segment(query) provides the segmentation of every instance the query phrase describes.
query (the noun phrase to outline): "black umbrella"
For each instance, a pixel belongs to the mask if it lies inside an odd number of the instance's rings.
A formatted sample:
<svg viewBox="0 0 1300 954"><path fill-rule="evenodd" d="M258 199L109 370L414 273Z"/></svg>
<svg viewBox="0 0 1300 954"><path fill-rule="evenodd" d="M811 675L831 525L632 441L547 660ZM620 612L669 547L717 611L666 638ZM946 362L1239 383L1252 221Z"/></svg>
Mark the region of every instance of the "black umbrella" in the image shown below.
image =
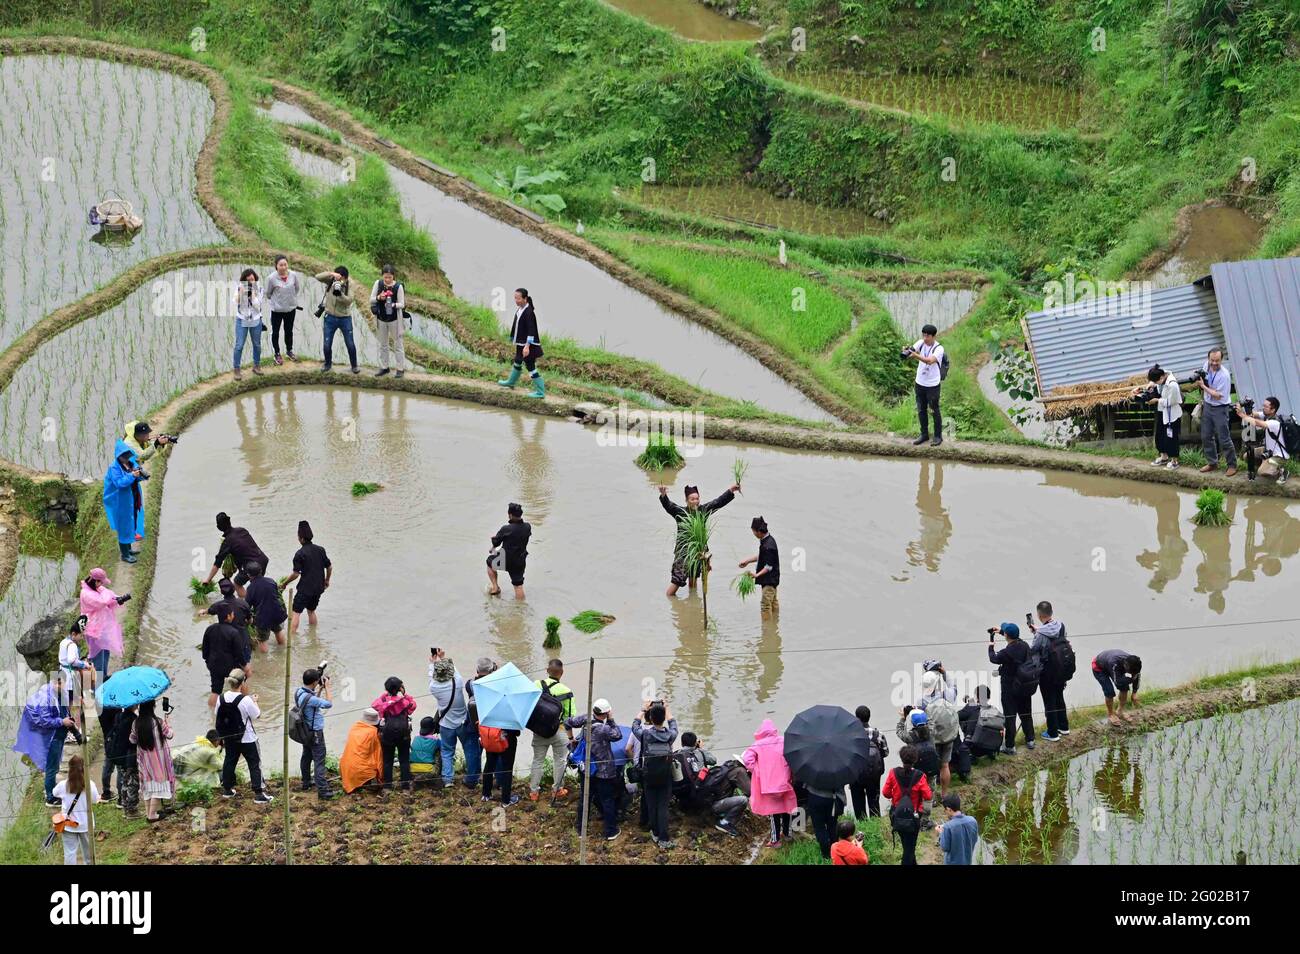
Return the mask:
<svg viewBox="0 0 1300 954"><path fill-rule="evenodd" d="M835 791L861 776L867 767L870 751L869 741L861 722L852 714L839 706L819 705L797 713L784 734L784 754L795 779L807 786L823 790Z"/></svg>

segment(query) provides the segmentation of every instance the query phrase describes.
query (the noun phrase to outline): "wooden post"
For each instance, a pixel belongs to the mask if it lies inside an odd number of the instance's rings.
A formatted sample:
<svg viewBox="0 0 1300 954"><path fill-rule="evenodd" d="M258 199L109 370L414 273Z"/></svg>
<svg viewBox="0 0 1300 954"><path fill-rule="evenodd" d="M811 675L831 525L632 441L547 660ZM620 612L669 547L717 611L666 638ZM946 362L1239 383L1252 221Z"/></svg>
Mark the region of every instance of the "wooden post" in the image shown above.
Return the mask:
<svg viewBox="0 0 1300 954"><path fill-rule="evenodd" d="M588 705L587 720L585 727L583 804L582 808L582 828L580 836L580 865L585 865L588 835L589 813L592 790L591 761L592 754L591 737L591 727L594 716L594 657L589 657Z"/></svg>
<svg viewBox="0 0 1300 954"><path fill-rule="evenodd" d="M291 791L289 757L289 715L291 704L291 668L293 632L286 620L286 639L283 722L283 776L281 796L284 804L284 830L286 865L293 865L292 846L290 800Z"/></svg>

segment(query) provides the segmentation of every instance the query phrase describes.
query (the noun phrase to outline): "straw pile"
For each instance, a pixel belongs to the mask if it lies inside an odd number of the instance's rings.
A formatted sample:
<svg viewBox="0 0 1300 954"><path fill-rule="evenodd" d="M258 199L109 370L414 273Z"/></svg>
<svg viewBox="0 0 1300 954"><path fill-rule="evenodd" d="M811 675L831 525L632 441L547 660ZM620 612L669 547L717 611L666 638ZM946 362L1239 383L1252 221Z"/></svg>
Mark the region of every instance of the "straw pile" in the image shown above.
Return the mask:
<svg viewBox="0 0 1300 954"><path fill-rule="evenodd" d="M1097 382L1058 386L1042 397L1045 419L1059 419L1090 411L1100 407L1124 403L1130 400L1134 388L1146 388L1149 384L1146 374L1142 373L1131 377L1122 382Z"/></svg>

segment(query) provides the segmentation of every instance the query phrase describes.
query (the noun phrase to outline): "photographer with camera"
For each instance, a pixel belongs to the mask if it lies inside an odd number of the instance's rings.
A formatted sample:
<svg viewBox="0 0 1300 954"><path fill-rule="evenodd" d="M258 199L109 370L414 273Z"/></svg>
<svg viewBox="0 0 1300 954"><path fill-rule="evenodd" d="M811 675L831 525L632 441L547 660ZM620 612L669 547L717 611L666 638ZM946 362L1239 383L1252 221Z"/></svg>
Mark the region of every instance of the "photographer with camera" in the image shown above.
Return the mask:
<svg viewBox="0 0 1300 954"><path fill-rule="evenodd" d="M327 287L316 315L323 319L323 357L322 372L332 371L332 344L336 332L342 332L353 375L360 373L351 314L359 284L350 279L347 267L339 264L333 272L321 272L314 277Z"/></svg>
<svg viewBox="0 0 1300 954"><path fill-rule="evenodd" d="M666 850L672 847L668 822L668 809L672 794L673 774L673 744L678 734L677 724L665 700L646 700L631 726L632 732L641 744L640 765L643 798L646 804L646 816L650 825L652 840L658 848Z"/></svg>
<svg viewBox="0 0 1300 954"><path fill-rule="evenodd" d="M946 357L944 349L936 341L937 329L933 324L926 324L921 328L922 338L913 345L903 350L901 356L906 359L912 358L918 362L915 379L915 396L921 435L912 443L919 446L929 440L929 425L927 409L932 413L934 421L934 437L931 442L932 446L942 445L943 433L940 406L940 394L941 384L946 372Z"/></svg>
<svg viewBox="0 0 1300 954"><path fill-rule="evenodd" d="M135 454L137 462L141 466L159 452L176 443L179 439L173 435L160 435L154 439L149 423L145 421L131 421L126 424L124 432L123 443ZM137 514L137 523L135 531L135 540L143 540L144 529L143 485L136 485L141 493L141 507Z"/></svg>
<svg viewBox="0 0 1300 954"><path fill-rule="evenodd" d="M140 787L140 797L145 803L146 819L150 822L157 822L160 816L161 802L172 798L175 793L176 779L169 741L174 737L169 718L171 710L167 697L162 698L163 717L157 717L155 700L151 699L141 703L129 736L130 743L135 745Z"/></svg>
<svg viewBox="0 0 1300 954"><path fill-rule="evenodd" d="M261 338L264 327L262 314L263 300L260 281L255 269L245 268L240 275L234 298L235 318L235 340L232 363L235 380L242 379L241 363L245 340L251 337L253 354L251 371L255 375L260 375Z"/></svg>
<svg viewBox="0 0 1300 954"><path fill-rule="evenodd" d="M289 268L287 257L281 253L274 258L274 269L266 284L266 297L271 315L271 337L276 365L283 365L279 341L282 326L284 333L285 352L290 361L299 361L293 350L293 326L297 311L302 310L297 303L302 287L300 276Z"/></svg>
<svg viewBox="0 0 1300 954"><path fill-rule="evenodd" d="M1223 363L1222 348L1213 348L1208 353L1206 362L1200 373L1196 375L1195 384L1202 392L1200 425L1203 451L1207 462L1199 471L1205 473L1217 470L1220 452L1227 458L1226 476L1231 477L1237 473L1235 448L1229 430L1229 409L1232 386L1230 373Z"/></svg>
<svg viewBox="0 0 1300 954"><path fill-rule="evenodd" d="M383 376L389 374L389 354L391 346L395 352L397 365L395 377L400 378L404 376L405 362L403 324L405 301L403 284L395 280L395 268L390 264L383 264L381 277L372 286L369 300L372 313L376 319L376 329L379 342L378 354L380 369L375 376Z"/></svg>
<svg viewBox="0 0 1300 954"><path fill-rule="evenodd" d="M1147 389L1134 389L1134 397L1155 408L1155 441L1158 457L1152 462L1152 466L1176 469L1179 465L1180 444L1179 433L1179 422L1182 416L1182 393L1176 378L1157 364L1148 370L1147 377L1151 384Z"/></svg>
<svg viewBox="0 0 1300 954"><path fill-rule="evenodd" d="M120 656L123 650L121 625L117 617L117 609L131 599L130 593L120 596L107 587L111 582L103 569L97 567L82 581L79 599L81 613L87 618L86 633L88 656L103 680L107 679L110 654L115 653Z"/></svg>
<svg viewBox="0 0 1300 954"><path fill-rule="evenodd" d="M1029 647L1020 637L1019 627L1015 623L1003 622L999 627L989 627L987 654L990 662L999 666L1002 708L1005 716L1005 732L1002 754L1015 755L1016 722L1019 717L1027 748L1031 750L1035 748L1035 732L1032 719L1032 699L1038 688L1041 663L1031 652ZM995 650L994 640L995 634L1003 635L1006 645L1000 650Z"/></svg>
<svg viewBox="0 0 1300 954"><path fill-rule="evenodd" d="M302 676L302 686L295 691L295 703L300 711L303 724L310 734L310 744L303 744L300 764L303 792L311 791L313 777L312 770L314 764L314 781L319 800L327 800L333 797L326 775L326 745L324 733L324 710L332 708L330 681L325 674L326 663L322 662L319 667L306 669Z"/></svg>
<svg viewBox="0 0 1300 954"><path fill-rule="evenodd" d="M583 730L583 741L588 747L592 777L588 781L591 786L590 797L595 801L603 821L606 841L613 841L619 836L618 809L622 779L611 746L624 737L623 733L612 714L612 706L604 698L593 701L591 725L586 714L579 714L564 720L566 728ZM669 795L671 791L671 773L669 779ZM582 806L578 809L580 824Z"/></svg>
<svg viewBox="0 0 1300 954"><path fill-rule="evenodd" d="M1288 436L1286 423L1279 417L1280 401L1276 396L1269 396L1263 401L1262 416L1255 416L1253 401L1247 400L1236 406L1236 411L1243 424L1243 435L1244 451L1247 455L1248 475L1253 480L1256 474L1267 477L1275 477L1279 485L1285 483L1287 476L1285 461L1291 457L1289 445L1294 439ZM1263 443L1247 442L1246 430L1249 426L1263 430ZM1293 422L1289 428L1291 436L1297 433Z"/></svg>
<svg viewBox="0 0 1300 954"><path fill-rule="evenodd" d="M141 482L149 479L149 475L142 468L134 450L123 440L119 439L115 444L114 459L105 472L102 489L102 500L107 522L117 536L121 561L134 564L137 559L131 549L132 544L143 537L143 498Z"/></svg>
<svg viewBox="0 0 1300 954"><path fill-rule="evenodd" d="M224 762L222 772L222 796L231 799L237 794L235 787L237 766L241 756L247 763L255 804L268 804L274 800L265 789L261 767L260 749L253 722L262 714L255 694L249 694L247 679L242 669L232 668L224 682L225 690L216 711L214 727L221 738L224 749Z"/></svg>
<svg viewBox="0 0 1300 954"><path fill-rule="evenodd" d="M76 725L63 704L62 673L36 689L26 701L22 710L13 751L27 757L37 769L44 772L44 793L46 806L53 807L58 804L53 795L61 763L66 736L77 732Z"/></svg>

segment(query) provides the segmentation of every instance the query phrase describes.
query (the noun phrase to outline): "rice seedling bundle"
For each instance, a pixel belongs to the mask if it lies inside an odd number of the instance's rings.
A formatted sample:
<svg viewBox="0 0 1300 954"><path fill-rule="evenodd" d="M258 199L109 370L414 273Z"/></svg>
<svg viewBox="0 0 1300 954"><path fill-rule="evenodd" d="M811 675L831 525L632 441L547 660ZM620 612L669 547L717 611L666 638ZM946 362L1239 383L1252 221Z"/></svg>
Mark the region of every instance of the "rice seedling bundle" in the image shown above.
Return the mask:
<svg viewBox="0 0 1300 954"><path fill-rule="evenodd" d="M559 631L561 625L561 621L558 617L552 616L548 616L545 621L546 635L543 644L543 648L548 649L555 649L560 648L561 642Z"/></svg>
<svg viewBox="0 0 1300 954"><path fill-rule="evenodd" d="M351 495L355 498L360 498L377 492L382 489L382 485L378 483L368 482L353 482L351 489Z"/></svg>
<svg viewBox="0 0 1300 954"><path fill-rule="evenodd" d="M685 460L675 446L675 440L671 434L665 435L661 432L654 432L649 437L645 448L635 461L636 465L643 470L661 471L666 468L680 468L685 464Z"/></svg>
<svg viewBox="0 0 1300 954"><path fill-rule="evenodd" d="M581 632L588 634L594 633L616 620L613 615L601 611L591 610L584 610L571 618L570 623Z"/></svg>
<svg viewBox="0 0 1300 954"><path fill-rule="evenodd" d="M748 470L748 463L737 457L733 463L733 483L742 486Z"/></svg>
<svg viewBox="0 0 1300 954"><path fill-rule="evenodd" d="M1193 522L1201 526L1219 527L1230 524L1231 520L1224 510L1225 493L1214 488L1208 488L1199 495L1196 501L1197 512L1193 516Z"/></svg>
<svg viewBox="0 0 1300 954"><path fill-rule="evenodd" d="M202 605L207 602L211 595L216 589L216 583L202 581L195 577L191 577L190 582L190 600L195 605Z"/></svg>
<svg viewBox="0 0 1300 954"><path fill-rule="evenodd" d="M754 577L748 573L742 573L735 578L733 585L742 600L746 599L753 592L757 585Z"/></svg>

